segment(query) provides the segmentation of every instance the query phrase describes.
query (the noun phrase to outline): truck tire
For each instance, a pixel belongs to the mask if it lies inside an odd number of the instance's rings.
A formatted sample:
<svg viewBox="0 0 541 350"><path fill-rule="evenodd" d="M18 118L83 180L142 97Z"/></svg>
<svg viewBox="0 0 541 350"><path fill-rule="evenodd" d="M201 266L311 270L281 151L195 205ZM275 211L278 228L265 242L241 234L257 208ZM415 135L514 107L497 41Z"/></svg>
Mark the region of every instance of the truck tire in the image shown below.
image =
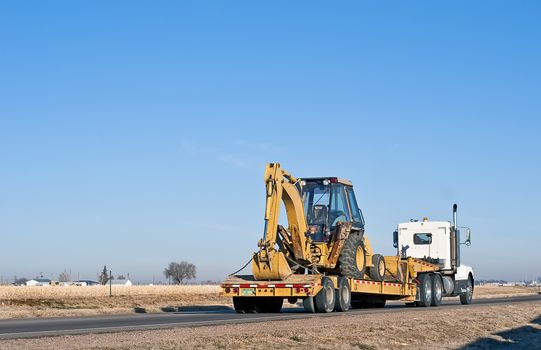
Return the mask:
<svg viewBox="0 0 541 350"><path fill-rule="evenodd" d="M303 303L304 309L306 313L313 313L317 312L315 305L315 302L314 297L311 296L304 298Z"/></svg>
<svg viewBox="0 0 541 350"><path fill-rule="evenodd" d="M254 300L255 308L256 313L279 313L283 305L283 298L271 297L262 297Z"/></svg>
<svg viewBox="0 0 541 350"><path fill-rule="evenodd" d="M366 253L363 241L363 236L362 232L352 232L346 239L341 253L339 259L339 264L340 274L345 277L350 277L358 279L363 279L366 271Z"/></svg>
<svg viewBox="0 0 541 350"><path fill-rule="evenodd" d="M351 292L349 283L348 278L344 277L338 277L338 289L335 290L335 305L334 310L340 312L345 312L349 310L351 305Z"/></svg>
<svg viewBox="0 0 541 350"><path fill-rule="evenodd" d="M431 305L432 301L432 280L429 273L424 273L419 276L419 299L417 302L417 306L423 307L427 307Z"/></svg>
<svg viewBox="0 0 541 350"><path fill-rule="evenodd" d="M460 301L462 305L466 305L471 304L472 300L473 292L473 285L471 277L469 277L466 286L466 292L462 293L460 296Z"/></svg>
<svg viewBox="0 0 541 350"><path fill-rule="evenodd" d="M379 254L374 254L372 257L372 262L374 266L373 267L369 267L368 271L371 278L375 281L380 282L384 280L384 277L386 269L385 261L383 256Z"/></svg>
<svg viewBox="0 0 541 350"><path fill-rule="evenodd" d="M335 304L335 292L334 285L331 279L327 277L323 277L321 282L322 288L319 292L315 297L315 306L317 311L323 313L329 313L333 311Z"/></svg>
<svg viewBox="0 0 541 350"><path fill-rule="evenodd" d="M385 299L382 299L374 301L373 306L375 308L384 308L386 304L386 300Z"/></svg>
<svg viewBox="0 0 541 350"><path fill-rule="evenodd" d="M431 306L437 306L441 305L442 301L443 293L443 283L440 275L438 274L434 274L431 276L432 280L432 299Z"/></svg>
<svg viewBox="0 0 541 350"><path fill-rule="evenodd" d="M233 297L233 302L234 308L237 313L255 313L256 311L255 304L253 298L247 297Z"/></svg>

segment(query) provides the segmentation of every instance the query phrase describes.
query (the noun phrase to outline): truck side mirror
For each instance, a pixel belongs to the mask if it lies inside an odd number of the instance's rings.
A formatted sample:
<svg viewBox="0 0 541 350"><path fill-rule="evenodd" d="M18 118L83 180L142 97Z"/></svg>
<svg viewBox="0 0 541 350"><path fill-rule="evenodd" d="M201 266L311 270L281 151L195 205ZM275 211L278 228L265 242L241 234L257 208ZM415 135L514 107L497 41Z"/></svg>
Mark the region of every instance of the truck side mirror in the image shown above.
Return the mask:
<svg viewBox="0 0 541 350"><path fill-rule="evenodd" d="M398 232L396 229L393 233L393 246L394 248L398 248Z"/></svg>
<svg viewBox="0 0 541 350"><path fill-rule="evenodd" d="M465 244L466 246L470 246L471 244L471 232L470 228L466 228L466 235Z"/></svg>

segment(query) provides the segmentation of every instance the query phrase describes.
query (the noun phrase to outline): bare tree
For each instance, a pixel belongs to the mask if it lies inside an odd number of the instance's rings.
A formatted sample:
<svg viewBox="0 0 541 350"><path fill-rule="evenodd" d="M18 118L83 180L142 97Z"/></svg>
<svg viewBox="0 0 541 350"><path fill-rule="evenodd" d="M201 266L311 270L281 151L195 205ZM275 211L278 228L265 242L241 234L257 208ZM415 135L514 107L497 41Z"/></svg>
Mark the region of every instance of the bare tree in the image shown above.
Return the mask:
<svg viewBox="0 0 541 350"><path fill-rule="evenodd" d="M120 274L121 275L118 275L116 279L119 280L126 280L126 277L124 275Z"/></svg>
<svg viewBox="0 0 541 350"><path fill-rule="evenodd" d="M103 285L107 284L109 280L109 274L105 265L100 275L99 276L99 283Z"/></svg>
<svg viewBox="0 0 541 350"><path fill-rule="evenodd" d="M69 273L65 270L59 274L58 279L59 282L66 282L70 281L71 277Z"/></svg>
<svg viewBox="0 0 541 350"><path fill-rule="evenodd" d="M171 262L168 266L164 271L165 278L172 278L175 284L182 284L186 280L194 279L196 276L196 269L195 265L185 261L179 262L181 263Z"/></svg>

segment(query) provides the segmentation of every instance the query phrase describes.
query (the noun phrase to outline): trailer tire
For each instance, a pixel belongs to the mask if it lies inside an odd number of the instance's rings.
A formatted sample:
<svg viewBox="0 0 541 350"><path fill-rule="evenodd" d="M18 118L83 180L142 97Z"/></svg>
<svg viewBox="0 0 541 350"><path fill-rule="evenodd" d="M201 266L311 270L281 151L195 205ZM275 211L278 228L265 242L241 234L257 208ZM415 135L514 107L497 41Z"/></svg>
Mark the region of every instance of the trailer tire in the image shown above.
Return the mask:
<svg viewBox="0 0 541 350"><path fill-rule="evenodd" d="M472 300L473 292L473 284L471 276L469 276L468 279L468 281L466 285L466 292L460 294L460 301L462 305L466 305L471 304Z"/></svg>
<svg viewBox="0 0 541 350"><path fill-rule="evenodd" d="M303 302L304 309L306 313L316 313L317 311L315 305L314 297L313 296L309 296L304 299Z"/></svg>
<svg viewBox="0 0 541 350"><path fill-rule="evenodd" d="M349 310L351 305L351 291L349 283L348 278L344 277L338 277L338 287L335 291L335 305L334 310L340 312L345 312Z"/></svg>
<svg viewBox="0 0 541 350"><path fill-rule="evenodd" d="M378 300L374 301L373 306L374 304L374 308L384 308L386 304L386 300L384 299L380 299L382 300Z"/></svg>
<svg viewBox="0 0 541 350"><path fill-rule="evenodd" d="M385 270L386 272L386 266L385 261L383 256L379 254L375 254L372 256L372 260L373 266L369 267L368 271L371 278L375 281L380 282L384 280Z"/></svg>
<svg viewBox="0 0 541 350"><path fill-rule="evenodd" d="M363 279L366 271L366 252L363 241L363 231L353 232L346 238L339 259L339 266L340 274L345 277L350 277L358 279Z"/></svg>
<svg viewBox="0 0 541 350"><path fill-rule="evenodd" d="M255 313L256 311L255 304L253 298L247 297L233 297L233 302L234 308L237 313Z"/></svg>
<svg viewBox="0 0 541 350"><path fill-rule="evenodd" d="M327 277L323 277L321 283L323 288L319 292L315 297L315 306L317 311L323 313L329 313L333 311L335 304L335 290L334 285L331 279Z"/></svg>
<svg viewBox="0 0 541 350"><path fill-rule="evenodd" d="M271 297L264 297L254 300L255 310L258 313L279 313L283 305L283 298Z"/></svg>
<svg viewBox="0 0 541 350"><path fill-rule="evenodd" d="M419 275L419 299L417 302L417 306L423 307L427 307L431 305L432 301L432 280L429 273L424 273Z"/></svg>
<svg viewBox="0 0 541 350"><path fill-rule="evenodd" d="M443 283L440 275L438 274L434 274L431 276L432 280L432 299L431 306L437 306L441 305L442 301L443 293Z"/></svg>

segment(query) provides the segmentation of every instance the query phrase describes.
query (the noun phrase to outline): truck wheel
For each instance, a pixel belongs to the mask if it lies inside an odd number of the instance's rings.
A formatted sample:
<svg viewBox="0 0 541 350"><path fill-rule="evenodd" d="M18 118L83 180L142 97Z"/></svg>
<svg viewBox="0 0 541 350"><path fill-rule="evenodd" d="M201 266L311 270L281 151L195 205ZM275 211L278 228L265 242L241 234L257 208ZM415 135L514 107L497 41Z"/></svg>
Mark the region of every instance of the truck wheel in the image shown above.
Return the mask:
<svg viewBox="0 0 541 350"><path fill-rule="evenodd" d="M380 282L384 280L384 277L386 269L385 261L382 255L378 254L374 254L372 257L372 262L374 266L369 268L368 272L369 272L370 277L375 281L376 281Z"/></svg>
<svg viewBox="0 0 541 350"><path fill-rule="evenodd" d="M363 279L366 271L366 253L362 238L362 232L352 232L346 239L341 253L339 259L339 267L341 276L352 277L358 279Z"/></svg>
<svg viewBox="0 0 541 350"><path fill-rule="evenodd" d="M439 274L434 274L431 276L432 280L432 299L431 306L437 306L441 305L442 301L443 293L443 285L442 280Z"/></svg>
<svg viewBox="0 0 541 350"><path fill-rule="evenodd" d="M420 283L418 287L419 289L419 299L417 302L417 306L423 307L427 307L431 305L432 301L432 281L430 275L426 273L419 275L419 281Z"/></svg>
<svg viewBox="0 0 541 350"><path fill-rule="evenodd" d="M256 312L255 304L253 299L249 297L233 297L233 302L234 308L237 313L252 313Z"/></svg>
<svg viewBox="0 0 541 350"><path fill-rule="evenodd" d="M466 305L471 304L473 293L473 284L471 278L468 278L468 280L466 286L466 291L460 295L460 300L461 304Z"/></svg>
<svg viewBox="0 0 541 350"><path fill-rule="evenodd" d="M304 298L303 303L304 309L306 313L315 313L316 311L314 297L311 296Z"/></svg>
<svg viewBox="0 0 541 350"><path fill-rule="evenodd" d="M340 312L344 312L349 310L351 303L351 292L348 279L345 277L338 277L338 289L335 290L335 305L334 310Z"/></svg>
<svg viewBox="0 0 541 350"><path fill-rule="evenodd" d="M259 313L278 313L280 312L283 305L283 298L278 298L272 297L266 298L257 298L257 300L254 300L255 308L256 312Z"/></svg>
<svg viewBox="0 0 541 350"><path fill-rule="evenodd" d="M335 304L335 292L333 282L327 277L322 277L322 288L319 292L315 297L315 304L317 312L325 313L329 313L333 311Z"/></svg>
<svg viewBox="0 0 541 350"><path fill-rule="evenodd" d="M386 304L386 300L384 299L380 299L382 300L378 300L374 301L373 306L374 304L374 308L384 308Z"/></svg>

